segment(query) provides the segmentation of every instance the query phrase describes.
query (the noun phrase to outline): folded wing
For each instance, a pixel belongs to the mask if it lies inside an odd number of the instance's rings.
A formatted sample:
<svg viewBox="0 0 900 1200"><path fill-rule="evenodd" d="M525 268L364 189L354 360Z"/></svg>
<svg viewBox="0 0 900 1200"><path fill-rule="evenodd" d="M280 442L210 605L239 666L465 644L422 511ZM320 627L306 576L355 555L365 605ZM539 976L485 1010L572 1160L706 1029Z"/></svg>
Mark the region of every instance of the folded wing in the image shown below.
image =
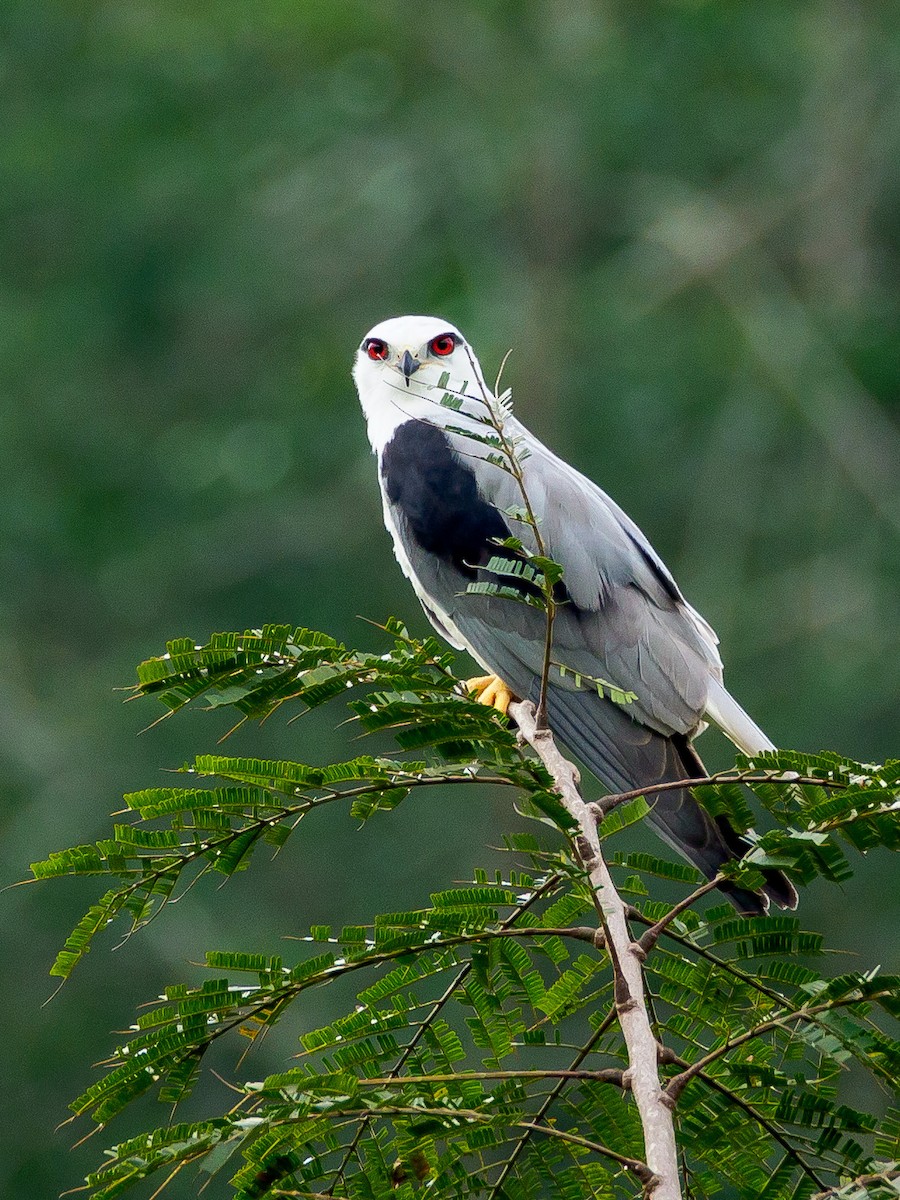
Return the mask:
<svg viewBox="0 0 900 1200"><path fill-rule="evenodd" d="M605 494L517 425L515 431L526 451L526 485L547 553L564 567L562 602L556 616L548 707L551 726L588 768L611 790L619 791L706 774L689 740L702 727L712 691L717 703L717 716L728 711L725 696L738 714L743 712L721 685L721 664L712 630L685 601L670 574L637 527ZM391 485L389 454L383 464L387 522L394 536L398 557L433 622L521 696L537 700L544 651L545 615L536 607L500 596L467 593L470 582L512 583L487 571L490 558L503 554L496 537L514 536L536 551L533 531L509 514L523 502L517 482L467 439L440 431L424 435L430 452L424 475L415 460L424 427L409 432L401 477ZM726 822L713 820L686 789L672 789L655 797L650 819L661 835L709 877L747 847ZM588 683L591 677L606 680L637 697L627 708L612 702ZM771 872L766 892L782 904L794 902L793 888L779 872ZM745 890L731 889L732 900L743 911L762 912L766 902ZM435 542L433 507L451 534ZM450 511L465 498L466 513Z"/></svg>

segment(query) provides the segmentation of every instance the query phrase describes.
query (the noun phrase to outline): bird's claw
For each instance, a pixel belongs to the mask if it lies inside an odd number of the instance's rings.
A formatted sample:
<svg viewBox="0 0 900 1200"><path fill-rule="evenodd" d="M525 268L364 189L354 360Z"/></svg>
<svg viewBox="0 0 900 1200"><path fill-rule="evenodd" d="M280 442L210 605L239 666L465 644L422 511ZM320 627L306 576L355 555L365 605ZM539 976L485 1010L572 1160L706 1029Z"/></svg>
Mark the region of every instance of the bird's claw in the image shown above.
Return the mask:
<svg viewBox="0 0 900 1200"><path fill-rule="evenodd" d="M505 683L495 674L467 679L464 684L467 693L477 699L478 703L491 707L506 716L510 702L514 699L514 695Z"/></svg>

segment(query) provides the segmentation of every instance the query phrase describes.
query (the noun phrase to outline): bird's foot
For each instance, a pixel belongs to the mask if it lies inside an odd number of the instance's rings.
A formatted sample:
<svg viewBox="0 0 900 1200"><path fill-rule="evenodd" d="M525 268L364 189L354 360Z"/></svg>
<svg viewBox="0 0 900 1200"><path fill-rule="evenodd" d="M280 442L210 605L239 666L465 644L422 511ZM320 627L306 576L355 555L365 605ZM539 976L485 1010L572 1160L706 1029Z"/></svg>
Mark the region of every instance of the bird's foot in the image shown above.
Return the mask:
<svg viewBox="0 0 900 1200"><path fill-rule="evenodd" d="M505 716L510 702L515 698L514 694L496 674L472 678L464 681L464 686L468 694L475 697L479 703L492 707Z"/></svg>

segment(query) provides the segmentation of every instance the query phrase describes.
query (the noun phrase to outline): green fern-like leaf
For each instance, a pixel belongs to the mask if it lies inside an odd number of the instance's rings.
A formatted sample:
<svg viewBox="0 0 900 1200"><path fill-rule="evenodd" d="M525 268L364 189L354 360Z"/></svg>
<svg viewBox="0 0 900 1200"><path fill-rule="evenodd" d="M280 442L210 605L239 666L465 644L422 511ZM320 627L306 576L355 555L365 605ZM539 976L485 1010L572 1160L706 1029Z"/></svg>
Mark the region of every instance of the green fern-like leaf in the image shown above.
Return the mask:
<svg viewBox="0 0 900 1200"><path fill-rule="evenodd" d="M88 1182L92 1197L113 1200L146 1179L157 1185L193 1162L209 1173L230 1169L239 1198L303 1195L411 1200L427 1191L435 1200L633 1197L636 1184L620 1159L644 1154L638 1111L622 1080L628 1057L619 1024L614 975L569 818L544 767L519 744L508 722L465 696L447 654L431 639L416 642L399 621L386 622L387 652L360 652L314 631L284 626L216 635L204 647L182 638L139 669L139 688L173 711L195 700L264 718L289 705L297 712L344 697L358 729L394 740L393 757L363 755L323 766L248 755L200 755L181 772L194 787L145 788L126 797L129 812L97 843L60 850L32 867L38 880L73 875L104 877L104 893L73 930L52 971L66 978L104 929L117 922L130 936L164 911L177 885L241 871L293 846L322 806L338 804L356 821L393 813L411 791L491 780L538 830L509 837L509 868L484 870L366 922L335 908L333 925L312 925L282 956L242 948L208 952L206 980L174 983L140 1013L109 1055L104 1074L73 1102L74 1111L104 1125L148 1093L179 1107L191 1095L212 1047L234 1046L240 1103L208 1121L170 1124L116 1144ZM693 867L627 848L627 830L650 810L643 796L608 811L599 830L620 886L636 899L629 916L635 937L650 924L658 940L642 966L667 1080L681 1080L676 1106L682 1164L692 1200L730 1195L746 1200L806 1200L815 1195L881 1199L893 1188L900 1141L896 1109L880 1121L848 1105L842 1088L848 1065L862 1068L896 1097L900 1075L900 979L875 972L829 973L824 939L787 914L744 918L712 896L676 911L656 893L687 897L701 881ZM697 790L707 809L743 831L751 827L750 793L769 810L771 826L725 874L743 886L759 887L763 867L784 867L797 882L840 883L852 870L853 852L900 849L900 762L866 766L837 755L780 752L739 759L736 771ZM509 537L488 562L485 595L534 592L548 603L560 578L558 564ZM278 1024L298 1040L297 1058L259 1079L237 1051ZM487 402L480 438L515 478L518 448ZM630 699L614 685L555 666L561 687L594 687L618 704Z"/></svg>

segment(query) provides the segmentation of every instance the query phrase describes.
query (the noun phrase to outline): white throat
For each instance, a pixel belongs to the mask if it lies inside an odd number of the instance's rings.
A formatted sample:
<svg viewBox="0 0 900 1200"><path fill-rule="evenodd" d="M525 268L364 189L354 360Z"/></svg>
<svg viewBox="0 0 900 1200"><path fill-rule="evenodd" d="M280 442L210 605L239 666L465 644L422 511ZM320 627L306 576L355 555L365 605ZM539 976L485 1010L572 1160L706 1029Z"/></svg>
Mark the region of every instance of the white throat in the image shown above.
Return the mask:
<svg viewBox="0 0 900 1200"><path fill-rule="evenodd" d="M452 377L444 387L437 385L444 372L427 364L409 380L408 386L399 372L387 371L376 374L363 363L358 363L354 370L361 406L366 417L368 437L373 450L379 457L399 426L411 420L417 420L441 427L451 426L481 428L471 420L481 406L478 400L466 400L459 411L441 401L447 393L459 392L466 381ZM467 390L469 396L477 395L480 381L469 379Z"/></svg>
<svg viewBox="0 0 900 1200"><path fill-rule="evenodd" d="M440 396L444 393L426 387L411 378L408 388L404 383L401 375L397 374L395 378L386 375L378 379L357 380L360 401L366 420L369 440L374 452L379 455L391 440L397 428L410 419L437 422L435 409L440 407Z"/></svg>

